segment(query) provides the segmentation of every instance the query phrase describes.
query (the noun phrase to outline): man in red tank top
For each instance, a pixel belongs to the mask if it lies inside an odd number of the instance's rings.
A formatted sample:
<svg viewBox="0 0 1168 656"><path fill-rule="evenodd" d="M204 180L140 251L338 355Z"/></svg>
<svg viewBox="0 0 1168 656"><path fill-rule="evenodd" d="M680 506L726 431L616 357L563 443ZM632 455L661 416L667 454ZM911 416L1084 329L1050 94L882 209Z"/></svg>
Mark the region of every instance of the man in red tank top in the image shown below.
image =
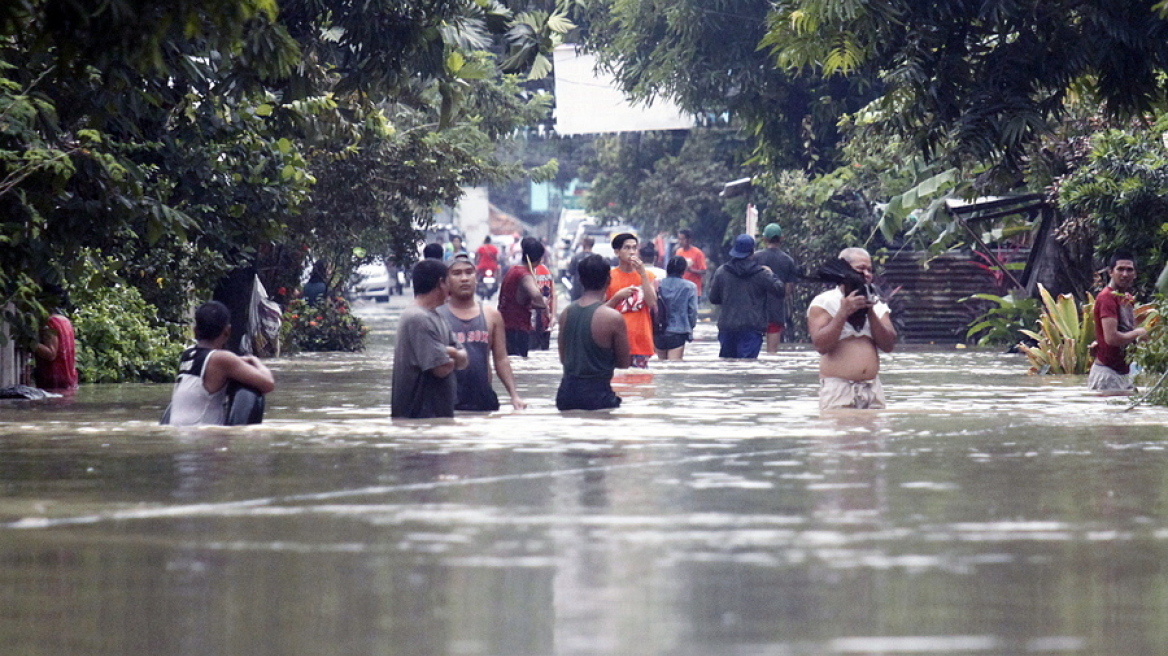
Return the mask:
<svg viewBox="0 0 1168 656"><path fill-rule="evenodd" d="M535 238L527 237L522 240L521 247L523 256L520 264L510 267L501 284L498 308L503 317L505 330L508 355L516 355L527 357L530 345L530 338L533 331L532 316L532 309L547 309L547 303L540 292L533 271L534 263L540 261L544 253L544 246Z"/></svg>

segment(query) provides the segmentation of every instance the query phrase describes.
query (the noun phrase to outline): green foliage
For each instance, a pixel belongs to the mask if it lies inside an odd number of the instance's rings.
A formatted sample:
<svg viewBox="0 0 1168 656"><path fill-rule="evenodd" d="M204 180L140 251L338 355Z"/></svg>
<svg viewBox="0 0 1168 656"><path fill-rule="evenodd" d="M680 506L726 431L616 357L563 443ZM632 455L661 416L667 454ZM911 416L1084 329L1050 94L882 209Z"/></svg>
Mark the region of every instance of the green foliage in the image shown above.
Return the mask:
<svg viewBox="0 0 1168 656"><path fill-rule="evenodd" d="M1149 306L1148 311L1158 319L1146 321L1142 325L1149 330L1146 338L1129 347L1127 353L1130 361L1141 369L1141 382L1149 386L1140 401L1168 407L1168 380L1153 389L1154 384L1168 371L1168 324L1158 318L1168 316L1168 298L1160 295Z"/></svg>
<svg viewBox="0 0 1168 656"><path fill-rule="evenodd" d="M184 346L180 330L175 327L155 325L158 310L145 301L135 287L124 284L107 285L95 280L92 288L83 288L73 295L77 308L73 320L77 345L77 368L81 382L100 383L133 382L171 382L176 375L178 361Z"/></svg>
<svg viewBox="0 0 1168 656"><path fill-rule="evenodd" d="M1044 308L1038 322L1038 330L1021 330L1023 334L1035 341L1035 346L1020 345L1020 349L1027 357L1031 365L1029 373L1048 374L1087 374L1093 360L1089 347L1095 340L1093 309L1094 297L1089 294L1080 308L1072 295L1066 294L1059 295L1057 301L1043 286L1039 285Z"/></svg>
<svg viewBox="0 0 1168 656"><path fill-rule="evenodd" d="M303 299L296 299L289 303L284 314L284 326L282 332L282 341L285 349L291 352L302 351L318 352L325 351L336 351L353 352L363 350L368 329L360 319L351 314L350 307L343 297L332 298L321 297L316 304L310 305Z"/></svg>
<svg viewBox="0 0 1168 656"><path fill-rule="evenodd" d="M762 43L782 69L824 81L844 76L857 81L881 80L880 106L886 111L885 129L905 137L928 155L955 162L965 157L1016 172L1023 167L1027 145L1048 131L1051 123L1062 117L1072 96L1086 97L1113 116L1128 117L1149 111L1164 98L1164 73L1168 66L1168 22L1154 0L1136 0L1119 4L1109 0L1006 0L989 4L974 2L865 2L861 0L786 0L774 3Z"/></svg>
<svg viewBox="0 0 1168 656"><path fill-rule="evenodd" d="M1059 207L1071 221L1088 220L1094 229L1096 251L1103 260L1116 250L1128 250L1137 258L1139 275L1138 287L1148 289L1168 260L1168 151L1161 136L1168 127L1168 116L1163 116L1153 125L1104 130L1090 139L1090 149L1082 166L1057 181Z"/></svg>
<svg viewBox="0 0 1168 656"><path fill-rule="evenodd" d="M993 304L967 329L966 338L975 339L978 346L1001 345L1017 345L1021 340L1023 330L1033 327L1038 321L1040 312L1037 299L1023 296L1015 297L1013 293L1002 296L990 294L977 294L962 300L966 302L978 300Z"/></svg>

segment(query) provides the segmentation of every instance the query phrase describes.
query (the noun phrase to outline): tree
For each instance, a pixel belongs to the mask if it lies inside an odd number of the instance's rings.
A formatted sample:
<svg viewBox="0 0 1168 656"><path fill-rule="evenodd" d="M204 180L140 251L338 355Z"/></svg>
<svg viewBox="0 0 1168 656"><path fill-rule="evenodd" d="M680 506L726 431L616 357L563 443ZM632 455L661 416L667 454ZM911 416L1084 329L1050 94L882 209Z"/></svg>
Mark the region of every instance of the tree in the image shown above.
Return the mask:
<svg viewBox="0 0 1168 656"><path fill-rule="evenodd" d="M1064 116L1068 103L1077 95L1099 100L1108 115L1124 118L1139 115L1163 103L1168 62L1168 21L1164 19L1165 4L1156 0L1005 0L998 2L910 2L906 0L785 0L774 5L762 44L773 53L777 66L791 74L826 80L845 75L859 79L879 78L884 88L878 104L887 114L886 130L905 136L928 157L941 157L956 165L963 159L998 164L1009 183L1024 166L1026 147Z"/></svg>

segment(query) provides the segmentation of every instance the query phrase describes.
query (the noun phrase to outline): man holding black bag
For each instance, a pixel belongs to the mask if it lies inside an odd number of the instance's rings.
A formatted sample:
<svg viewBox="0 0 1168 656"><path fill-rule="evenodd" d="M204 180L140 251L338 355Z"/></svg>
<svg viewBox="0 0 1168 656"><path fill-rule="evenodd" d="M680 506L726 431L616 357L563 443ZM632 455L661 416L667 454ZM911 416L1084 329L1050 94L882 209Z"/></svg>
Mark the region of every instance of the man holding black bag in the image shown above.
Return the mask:
<svg viewBox="0 0 1168 656"><path fill-rule="evenodd" d="M837 287L814 297L808 311L808 326L813 345L821 355L819 371L821 385L819 395L821 411L840 408L875 409L886 407L879 376L879 350L887 353L893 350L897 337L888 305L879 298L871 284L873 278L871 257L863 248L847 248L840 252L840 262L821 269L817 278L838 282Z"/></svg>

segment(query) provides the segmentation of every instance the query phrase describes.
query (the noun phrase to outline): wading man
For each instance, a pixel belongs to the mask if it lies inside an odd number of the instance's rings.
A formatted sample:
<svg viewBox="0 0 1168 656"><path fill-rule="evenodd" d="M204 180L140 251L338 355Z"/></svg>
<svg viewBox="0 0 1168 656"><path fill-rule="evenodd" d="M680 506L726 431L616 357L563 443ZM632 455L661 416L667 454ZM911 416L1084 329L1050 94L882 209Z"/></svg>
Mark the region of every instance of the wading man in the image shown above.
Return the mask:
<svg viewBox="0 0 1168 656"><path fill-rule="evenodd" d="M1106 395L1129 395L1135 390L1126 358L1126 346L1146 336L1146 329L1135 326L1134 299L1131 293L1136 277L1135 261L1130 253L1116 252L1109 262L1110 283L1097 296L1094 307L1094 318L1096 337L1095 359L1088 375L1088 388Z"/></svg>
<svg viewBox="0 0 1168 656"><path fill-rule="evenodd" d="M600 255L592 254L583 258L577 265L583 292L582 296L566 308L560 317L558 339L559 357L565 371L555 399L558 410L595 410L619 407L621 399L612 391L611 382L615 368L629 368L631 360L626 324L620 313L605 303L606 290L609 284L610 272L608 264Z"/></svg>
<svg viewBox="0 0 1168 656"><path fill-rule="evenodd" d="M821 411L839 408L884 408L885 400L879 377L879 351L892 352L897 338L887 303L866 294L866 288L848 289L842 284L812 299L808 312L808 328L813 344L820 355L819 371L820 381L819 399ZM873 279L871 257L865 249L849 248L841 251L840 256L869 285Z"/></svg>
<svg viewBox="0 0 1168 656"><path fill-rule="evenodd" d="M447 303L437 309L468 356L467 368L455 372L457 384L457 402L454 410L492 412L500 408L499 400L492 386L491 359L499 377L510 396L512 405L517 410L525 409L526 404L519 396L507 354L503 319L497 310L476 301L477 276L475 266L467 254L454 255L448 269L449 297Z"/></svg>
<svg viewBox="0 0 1168 656"><path fill-rule="evenodd" d="M769 294L778 294L781 299L784 292L784 283L773 275L770 269L759 264L754 256L755 241L752 236L744 234L737 237L729 254L731 259L716 270L709 288L709 301L722 307L717 321L720 346L719 358L752 359L757 358L767 326L767 307Z"/></svg>
<svg viewBox="0 0 1168 656"><path fill-rule="evenodd" d="M227 418L227 387L231 380L251 388L260 395L268 394L275 389L274 377L268 368L255 356L240 356L224 348L231 335L231 316L227 306L216 300L199 306L194 315L196 345L183 351L180 360L179 373L173 390L168 424L178 426L207 425L223 425Z"/></svg>
<svg viewBox="0 0 1168 656"><path fill-rule="evenodd" d="M416 302L403 310L399 319L392 374L391 413L392 418L416 418L453 417L457 394L457 385L454 371L467 368L468 362L467 352L460 348L449 326L437 312L437 308L445 303L448 293L447 266L438 259L424 259L416 264L412 271L412 284Z"/></svg>
<svg viewBox="0 0 1168 656"><path fill-rule="evenodd" d="M620 233L613 238L612 246L618 257L618 266L611 269L607 292L609 306L621 313L626 324L633 368L646 368L655 351L654 347L651 309L657 307L657 297L655 281L638 254L638 238L629 233Z"/></svg>
<svg viewBox="0 0 1168 656"><path fill-rule="evenodd" d="M533 309L547 309L547 303L540 291L534 269L544 254L544 247L536 238L526 237L521 242L522 261L509 268L501 284L498 308L503 318L505 329L507 354L527 357L531 343L531 335L535 328L532 322Z"/></svg>

